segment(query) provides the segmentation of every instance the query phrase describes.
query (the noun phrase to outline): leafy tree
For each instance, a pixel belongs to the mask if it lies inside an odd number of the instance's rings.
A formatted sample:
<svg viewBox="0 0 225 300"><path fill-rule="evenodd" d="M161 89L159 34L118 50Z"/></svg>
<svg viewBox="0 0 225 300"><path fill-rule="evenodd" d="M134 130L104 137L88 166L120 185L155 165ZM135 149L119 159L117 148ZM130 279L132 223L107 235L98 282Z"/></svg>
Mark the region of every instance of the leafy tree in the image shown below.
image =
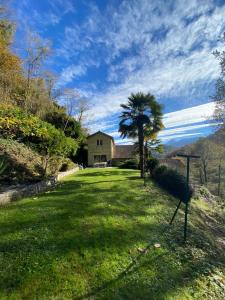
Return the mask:
<svg viewBox="0 0 225 300"><path fill-rule="evenodd" d="M55 106L54 104L54 110L46 114L45 119L48 122L52 124L58 129L62 130L67 137L70 137L75 139L81 143L85 140L86 136L86 134L80 123L72 117L68 116L64 107L62 107L56 104Z"/></svg>
<svg viewBox="0 0 225 300"><path fill-rule="evenodd" d="M124 110L121 116L120 115L119 131L122 137L138 138L139 153L140 167L141 172L140 174L143 179L144 175L144 143L145 139L150 140L156 137L157 134L163 126L162 121L162 107L156 100L154 96L149 93L145 94L140 92L136 94L132 94L128 99L128 104L122 104L121 106Z"/></svg>
<svg viewBox="0 0 225 300"><path fill-rule="evenodd" d="M151 175L152 176L154 172L154 171L159 165L159 160L157 158L151 157L146 161L146 167L149 172Z"/></svg>
<svg viewBox="0 0 225 300"><path fill-rule="evenodd" d="M57 129L52 125L39 119L39 118L33 115L27 113L23 111L17 107L13 107L9 105L0 105L0 136L4 138L9 138L18 140L28 145L36 150L40 153L45 157L44 169L47 170L48 163L50 158L54 156L59 156L66 157L75 154L78 146L78 142L74 139L65 136L65 135L62 131Z"/></svg>
<svg viewBox="0 0 225 300"><path fill-rule="evenodd" d="M15 103L18 98L18 93L20 92L21 86L23 79L23 75L22 62L18 56L14 55L11 51L10 47L13 37L15 26L13 23L6 19L5 11L6 9L0 4L0 102L11 102Z"/></svg>

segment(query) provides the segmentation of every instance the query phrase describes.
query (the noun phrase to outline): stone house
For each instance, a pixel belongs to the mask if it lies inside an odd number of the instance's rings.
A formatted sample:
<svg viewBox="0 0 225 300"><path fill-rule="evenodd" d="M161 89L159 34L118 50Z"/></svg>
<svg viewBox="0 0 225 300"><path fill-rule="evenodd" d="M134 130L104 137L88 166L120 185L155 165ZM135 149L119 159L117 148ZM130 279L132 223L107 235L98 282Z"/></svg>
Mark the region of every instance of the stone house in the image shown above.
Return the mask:
<svg viewBox="0 0 225 300"><path fill-rule="evenodd" d="M87 140L88 156L88 166L92 166L96 163L102 162L106 162L109 164L107 165L112 165L114 160L115 161L120 161L128 159L135 158L134 147L133 145L116 145L114 140L113 137L107 134L100 131L88 136Z"/></svg>

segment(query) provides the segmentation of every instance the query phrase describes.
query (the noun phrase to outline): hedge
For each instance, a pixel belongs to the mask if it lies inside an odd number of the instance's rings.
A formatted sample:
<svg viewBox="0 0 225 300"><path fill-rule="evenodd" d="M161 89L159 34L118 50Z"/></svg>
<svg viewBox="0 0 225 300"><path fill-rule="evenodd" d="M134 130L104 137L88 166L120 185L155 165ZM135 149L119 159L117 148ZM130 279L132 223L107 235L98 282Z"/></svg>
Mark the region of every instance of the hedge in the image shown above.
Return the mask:
<svg viewBox="0 0 225 300"><path fill-rule="evenodd" d="M190 185L187 188L186 178L177 171L173 169L167 168L166 166L162 165L155 169L154 173L153 174L153 178L158 184L161 187L167 191L174 196L178 198L184 202L188 199L188 201L189 201L193 193L193 191Z"/></svg>

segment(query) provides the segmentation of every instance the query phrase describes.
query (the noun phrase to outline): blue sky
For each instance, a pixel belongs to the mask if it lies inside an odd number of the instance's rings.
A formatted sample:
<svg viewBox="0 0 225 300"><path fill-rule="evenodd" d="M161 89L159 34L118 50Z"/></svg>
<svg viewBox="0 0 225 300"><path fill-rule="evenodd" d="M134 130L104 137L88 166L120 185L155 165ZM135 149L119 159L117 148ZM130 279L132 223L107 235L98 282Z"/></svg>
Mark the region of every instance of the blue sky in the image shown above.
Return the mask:
<svg viewBox="0 0 225 300"><path fill-rule="evenodd" d="M14 11L13 16L17 21L18 25L17 38L18 50L22 47L21 43L27 31L31 30L37 32L42 38L51 40L53 52L47 66L58 75L58 86L77 89L80 94L88 99L90 108L87 118L87 124L91 132L101 130L113 135L119 143L129 142L120 140L118 132L118 117L120 113L120 104L126 101L131 92L150 92L155 95L158 101L164 105L164 121L166 129L159 135L164 143L175 143L181 140L187 140L194 137L202 137L212 132L213 128L206 119L213 113L214 105L209 97L213 95L215 82L220 74L219 65L212 53L214 50L223 48L218 39L225 30L225 1L197 0L171 0L164 1L134 0L100 0L96 1L86 0L10 0Z"/></svg>

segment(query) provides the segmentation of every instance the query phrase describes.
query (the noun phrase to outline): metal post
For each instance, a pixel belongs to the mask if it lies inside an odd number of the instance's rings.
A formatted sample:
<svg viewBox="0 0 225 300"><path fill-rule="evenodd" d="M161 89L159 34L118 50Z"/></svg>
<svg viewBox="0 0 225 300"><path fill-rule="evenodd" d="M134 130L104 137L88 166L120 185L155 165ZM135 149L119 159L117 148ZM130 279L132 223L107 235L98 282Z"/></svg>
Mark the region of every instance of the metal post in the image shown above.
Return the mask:
<svg viewBox="0 0 225 300"><path fill-rule="evenodd" d="M187 159L187 172L186 179L187 177L186 186L186 190L185 201L182 202L185 202L185 214L184 231L184 242L186 242L187 234L187 225L188 217L189 199L189 187L190 169L190 159L193 158L199 158L200 156L193 155L181 154L176 154L176 156L183 157ZM170 222L171 225L173 221L181 204L182 200L181 199L178 205Z"/></svg>
<svg viewBox="0 0 225 300"><path fill-rule="evenodd" d="M180 206L182 201L180 200L175 211L173 216L170 222L170 225L172 225L172 223L175 217Z"/></svg>

